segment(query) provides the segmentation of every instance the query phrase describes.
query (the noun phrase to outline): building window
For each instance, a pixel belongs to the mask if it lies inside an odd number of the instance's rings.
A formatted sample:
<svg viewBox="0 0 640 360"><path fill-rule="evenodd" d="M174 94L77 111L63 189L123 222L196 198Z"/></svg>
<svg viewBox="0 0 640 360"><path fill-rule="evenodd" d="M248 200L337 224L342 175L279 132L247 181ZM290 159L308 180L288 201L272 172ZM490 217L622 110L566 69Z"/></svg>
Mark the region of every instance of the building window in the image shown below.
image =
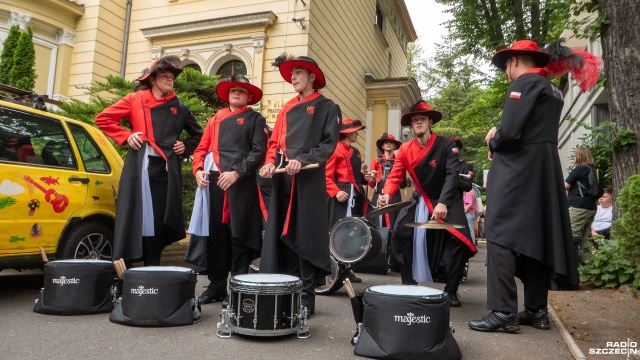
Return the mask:
<svg viewBox="0 0 640 360"><path fill-rule="evenodd" d="M191 63L184 65L184 68L191 68L198 71L198 72L202 73L201 67L198 64L194 63Z"/></svg>
<svg viewBox="0 0 640 360"><path fill-rule="evenodd" d="M247 68L243 61L237 60L231 60L221 65L216 74L223 78L231 77L233 75L247 75Z"/></svg>
<svg viewBox="0 0 640 360"><path fill-rule="evenodd" d="M383 21L384 19L382 11L379 4L376 4L376 10L375 23L378 28L382 33L383 30Z"/></svg>

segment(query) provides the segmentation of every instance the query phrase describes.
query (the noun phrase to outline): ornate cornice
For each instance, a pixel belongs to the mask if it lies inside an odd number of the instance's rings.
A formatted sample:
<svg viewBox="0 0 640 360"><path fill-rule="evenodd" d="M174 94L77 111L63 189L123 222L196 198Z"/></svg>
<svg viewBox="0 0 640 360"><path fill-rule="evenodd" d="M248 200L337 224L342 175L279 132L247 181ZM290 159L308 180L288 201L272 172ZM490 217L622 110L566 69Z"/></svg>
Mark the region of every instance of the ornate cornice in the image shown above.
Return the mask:
<svg viewBox="0 0 640 360"><path fill-rule="evenodd" d="M71 47L74 47L74 43L76 34L73 32L67 29L62 29L58 31L58 43L67 45Z"/></svg>
<svg viewBox="0 0 640 360"><path fill-rule="evenodd" d="M275 13L271 11L209 19L154 27L141 29L144 37L152 41L163 38L177 37L187 35L207 33L213 33L230 30L259 27L265 28L274 24L277 17Z"/></svg>
<svg viewBox="0 0 640 360"><path fill-rule="evenodd" d="M386 103L389 110L401 110L403 106L403 102L401 100L397 100L397 99L395 100L387 100Z"/></svg>
<svg viewBox="0 0 640 360"><path fill-rule="evenodd" d="M10 17L9 26L18 25L21 31L26 31L29 24L31 20L31 16L29 15L14 11L10 11Z"/></svg>

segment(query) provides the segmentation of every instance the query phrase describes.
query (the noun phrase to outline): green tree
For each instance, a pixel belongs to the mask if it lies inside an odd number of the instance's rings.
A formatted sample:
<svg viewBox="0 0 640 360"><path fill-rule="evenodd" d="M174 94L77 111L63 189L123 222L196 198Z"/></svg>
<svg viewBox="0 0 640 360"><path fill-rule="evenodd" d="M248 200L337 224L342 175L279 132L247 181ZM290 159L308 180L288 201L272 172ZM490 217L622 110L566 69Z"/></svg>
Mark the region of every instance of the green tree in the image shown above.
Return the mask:
<svg viewBox="0 0 640 360"><path fill-rule="evenodd" d="M13 57L13 65L9 74L9 85L28 91L32 91L35 85L35 80L37 76L35 72L35 50L33 42L33 35L31 27L28 27L26 32L23 32L20 36Z"/></svg>
<svg viewBox="0 0 640 360"><path fill-rule="evenodd" d="M9 74L13 65L14 61L13 57L18 41L20 37L20 31L18 25L13 25L10 29L7 37L3 44L3 48L2 53L0 56L0 84L4 84L9 85Z"/></svg>
<svg viewBox="0 0 640 360"><path fill-rule="evenodd" d="M448 22L451 27L453 39L460 41L460 45L457 49L461 54L470 55L480 59L489 59L495 51L506 47L517 40L524 39L531 39L541 44L547 44L557 39L566 27L569 17L570 1L562 0L435 0L439 3L451 6L449 12L455 17Z"/></svg>

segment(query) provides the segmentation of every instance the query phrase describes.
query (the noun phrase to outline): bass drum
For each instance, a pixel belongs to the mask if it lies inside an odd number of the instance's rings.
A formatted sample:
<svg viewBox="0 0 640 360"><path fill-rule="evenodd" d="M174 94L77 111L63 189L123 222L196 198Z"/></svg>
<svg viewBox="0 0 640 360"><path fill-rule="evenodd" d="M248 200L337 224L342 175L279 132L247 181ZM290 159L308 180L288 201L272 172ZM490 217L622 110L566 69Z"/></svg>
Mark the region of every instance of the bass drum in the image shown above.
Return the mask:
<svg viewBox="0 0 640 360"><path fill-rule="evenodd" d="M343 286L343 281L346 277L347 273L345 269L344 265L339 264L333 256L330 257L331 263L331 273L325 277L325 285L318 285L315 290L316 294L324 295L328 295L333 293L338 290Z"/></svg>
<svg viewBox="0 0 640 360"><path fill-rule="evenodd" d="M381 238L381 250L374 256L366 261L354 264L353 269L357 272L366 273L387 275L391 273L391 239L392 233L390 228L386 227L377 228Z"/></svg>

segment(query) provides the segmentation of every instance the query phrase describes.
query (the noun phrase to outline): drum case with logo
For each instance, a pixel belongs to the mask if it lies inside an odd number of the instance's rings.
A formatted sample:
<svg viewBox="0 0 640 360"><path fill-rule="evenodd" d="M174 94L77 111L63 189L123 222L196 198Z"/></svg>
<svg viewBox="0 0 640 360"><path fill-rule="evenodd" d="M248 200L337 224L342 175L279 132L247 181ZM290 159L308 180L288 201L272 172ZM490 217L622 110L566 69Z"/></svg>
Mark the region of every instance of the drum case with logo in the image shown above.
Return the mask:
<svg viewBox="0 0 640 360"><path fill-rule="evenodd" d="M195 288L197 280L195 273L189 269L179 268L189 271L161 271L161 267L157 267L158 271L135 271L136 269L128 270L124 273L122 287L122 296L117 300L109 318L111 322L127 325L154 327L188 325L197 322L200 318L200 307L195 296Z"/></svg>
<svg viewBox="0 0 640 360"><path fill-rule="evenodd" d="M450 310L449 300L446 295L438 298L425 298L409 296L405 297L365 291L363 299L364 305L363 321L360 333L355 340L354 352L356 355L379 359L461 359L461 352L451 332L449 320Z"/></svg>
<svg viewBox="0 0 640 360"><path fill-rule="evenodd" d="M105 313L112 310L113 306L111 290L116 278L116 272L112 263L107 261L89 260L62 260L49 262L44 265L44 285L34 307L33 312L57 315L76 315Z"/></svg>

